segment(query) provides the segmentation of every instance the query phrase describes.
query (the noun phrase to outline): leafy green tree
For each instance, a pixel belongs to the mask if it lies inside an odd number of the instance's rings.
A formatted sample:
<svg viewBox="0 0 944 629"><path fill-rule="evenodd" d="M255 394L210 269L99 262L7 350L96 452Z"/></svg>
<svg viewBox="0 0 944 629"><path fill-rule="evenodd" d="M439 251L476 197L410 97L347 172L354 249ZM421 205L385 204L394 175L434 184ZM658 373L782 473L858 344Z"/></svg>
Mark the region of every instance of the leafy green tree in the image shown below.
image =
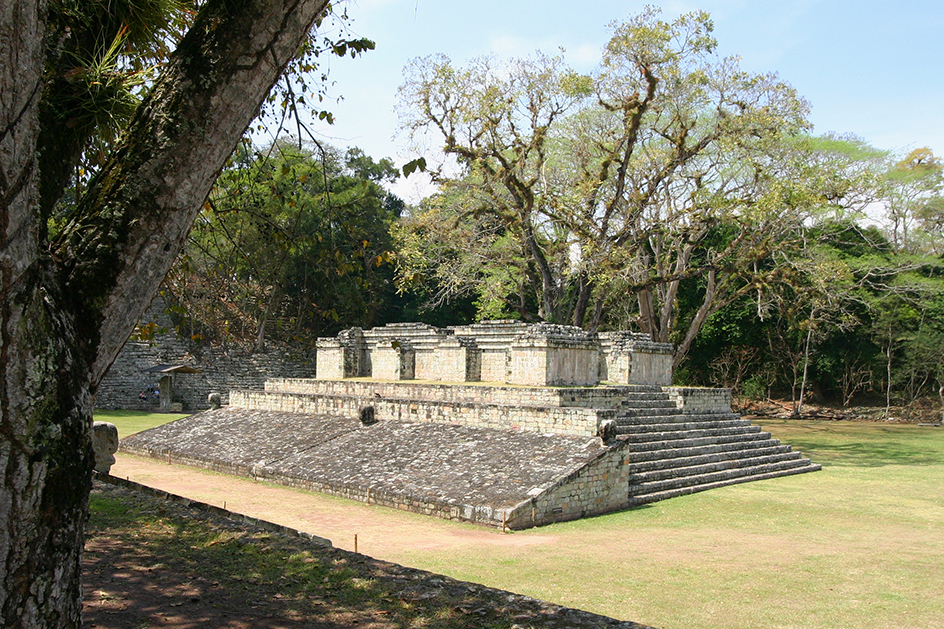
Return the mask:
<svg viewBox="0 0 944 629"><path fill-rule="evenodd" d="M261 151L244 150L219 179L191 233L189 244L168 280L169 297L182 307L192 334L216 342L252 340L261 351L267 336L289 341L312 340L351 325L373 326L392 299L391 226L404 203L383 189L381 184L396 179L398 172L389 160L374 161L357 148L343 153L329 147L280 141Z"/></svg>
<svg viewBox="0 0 944 629"><path fill-rule="evenodd" d="M711 21L705 13L686 14L669 24L653 8L615 27L600 69L592 76L577 75L558 59L543 57L500 64L485 58L458 70L444 57L415 60L401 89L405 129L415 134L431 130L444 140L443 152L458 159L458 175L436 174L444 192L437 202L455 204L447 210L470 226L487 226L495 237L478 241L465 260L449 255L446 290L460 286L456 272L484 259L496 260L498 301L519 306L495 311L503 313L535 307L519 316L597 327L605 323L604 305L616 286L628 291L637 302L639 326L659 341L681 340L679 359L710 312L751 285L750 274L739 272L770 255L787 230L795 230L809 204L792 186L781 185L787 141L806 129L806 104L773 75L753 75L738 69L736 60L716 57ZM681 283L691 277L708 277L699 311L687 320L688 328L676 340L677 298ZM719 224L734 226L735 233L717 249L709 236ZM408 265L414 260L429 270L431 256L405 256L403 277L419 274Z"/></svg>
<svg viewBox="0 0 944 629"><path fill-rule="evenodd" d="M465 68L456 69L444 55L415 60L406 70L408 79L401 88L405 129L415 134L431 129L444 139L443 151L457 160L463 176L447 178L441 170L434 172L436 180L450 186L450 199L464 193L463 210L477 218L487 213L491 224L500 228L504 235L520 242L513 255L526 257L525 270L533 276L518 284L534 288L539 318L560 322L582 320L582 314L567 297L569 277L558 252L566 247L552 226L547 225L546 208L550 200L543 175L549 162L550 136L555 124L590 94L588 80L563 67L562 60L543 56L501 64L491 58L479 58Z"/></svg>
<svg viewBox="0 0 944 629"><path fill-rule="evenodd" d="M424 200L394 227L397 257L397 283L401 293L427 289L425 310L432 311L461 300L474 300L478 319L516 318L528 321L534 319L535 305L534 300L540 280L528 264L529 258L519 238L501 221L487 213L465 208L471 197L462 190L454 193L452 185L442 187L440 192Z"/></svg>
<svg viewBox="0 0 944 629"><path fill-rule="evenodd" d="M944 163L927 148L920 148L912 151L903 159L890 167L886 174L886 192L883 200L891 239L897 248L908 253L917 253L922 250L941 251L941 209L944 205L942 198L944 191Z"/></svg>

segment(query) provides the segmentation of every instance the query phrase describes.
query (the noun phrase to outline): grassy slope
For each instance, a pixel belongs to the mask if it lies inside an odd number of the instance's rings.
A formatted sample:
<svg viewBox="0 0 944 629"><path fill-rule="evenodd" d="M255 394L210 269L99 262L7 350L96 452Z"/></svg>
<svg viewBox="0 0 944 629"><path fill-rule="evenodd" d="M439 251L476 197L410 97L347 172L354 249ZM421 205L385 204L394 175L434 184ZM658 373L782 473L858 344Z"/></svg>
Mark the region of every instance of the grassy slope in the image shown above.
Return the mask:
<svg viewBox="0 0 944 629"><path fill-rule="evenodd" d="M555 545L471 548L444 552L412 547L384 555L385 559L607 615L672 629L769 627L786 628L937 628L944 617L944 599L939 595L944 569L944 429L891 424L766 420L762 426L824 467L821 472L740 485L661 502L621 513L515 533L520 536L555 536ZM437 522L437 526L460 527L454 523Z"/></svg>

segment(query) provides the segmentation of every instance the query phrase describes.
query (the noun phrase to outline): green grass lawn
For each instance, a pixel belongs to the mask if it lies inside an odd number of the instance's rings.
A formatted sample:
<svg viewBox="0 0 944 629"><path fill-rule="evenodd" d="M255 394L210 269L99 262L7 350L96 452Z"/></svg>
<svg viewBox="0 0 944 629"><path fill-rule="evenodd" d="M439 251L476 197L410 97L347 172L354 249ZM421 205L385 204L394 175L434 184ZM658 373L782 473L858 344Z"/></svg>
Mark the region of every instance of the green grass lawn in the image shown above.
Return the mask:
<svg viewBox="0 0 944 629"><path fill-rule="evenodd" d="M94 413L94 419L98 421L106 421L115 424L118 430L119 438L123 438L135 433L167 423L187 416L190 414L157 413L123 410L106 410L96 409Z"/></svg>
<svg viewBox="0 0 944 629"><path fill-rule="evenodd" d="M937 628L944 625L944 481L944 429L911 425L845 422L766 420L757 423L823 466L819 472L743 484L669 500L618 513L514 533L520 544L461 547L445 552L419 544L384 553L384 559L606 615L670 629L776 628L821 629ZM417 517L417 526L461 532L467 525ZM116 417L121 436L134 431L131 417ZM171 418L160 414L158 424Z"/></svg>
<svg viewBox="0 0 944 629"><path fill-rule="evenodd" d="M902 425L775 420L762 422L763 427L823 465L823 471L718 489L605 516L534 529L514 535L556 536L552 548L491 548L441 554L434 551L408 550L391 560L611 616L671 629L818 628L935 628L944 626L944 462L944 429Z"/></svg>

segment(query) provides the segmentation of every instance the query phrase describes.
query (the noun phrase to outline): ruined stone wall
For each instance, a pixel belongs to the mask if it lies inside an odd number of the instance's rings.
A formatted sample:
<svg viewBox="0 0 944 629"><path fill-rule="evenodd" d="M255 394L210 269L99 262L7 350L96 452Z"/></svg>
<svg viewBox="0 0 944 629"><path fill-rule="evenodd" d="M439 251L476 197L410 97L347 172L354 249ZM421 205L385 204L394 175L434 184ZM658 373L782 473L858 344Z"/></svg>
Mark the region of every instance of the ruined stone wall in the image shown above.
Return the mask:
<svg viewBox="0 0 944 629"><path fill-rule="evenodd" d="M653 342L647 335L623 331L601 333L598 335L602 352L602 360L600 366L602 381L619 384L638 384L668 386L672 384L674 348L671 344Z"/></svg>
<svg viewBox="0 0 944 629"><path fill-rule="evenodd" d="M629 385L598 387L514 387L484 384L453 384L341 380L326 381L307 379L279 378L268 380L265 385L265 392L285 392L315 395L360 397L366 400L375 398L451 402L486 403L527 406L576 407L590 407L604 409L618 409L628 394L663 392L661 387Z"/></svg>
<svg viewBox="0 0 944 629"><path fill-rule="evenodd" d="M611 512L628 506L630 462L625 442L617 442L604 454L575 472L560 480L551 488L536 493L534 498L503 514L505 525L513 529L521 529Z"/></svg>
<svg viewBox="0 0 944 629"><path fill-rule="evenodd" d="M315 368L313 353L298 353L284 349L271 349L260 354L234 348L224 349L194 345L172 333L156 335L153 343L127 342L101 383L96 398L96 408L157 411L159 407L159 399L154 397L149 388L157 389L162 374L145 372L147 368L162 364L184 364L200 369L203 373L174 375L174 402L179 402L185 412L210 408L207 399L210 392L220 393L224 404L228 402L229 390L239 388L263 389L266 380L273 378L302 378L314 376ZM163 303L153 304L143 320L154 321L169 329L174 329L163 311ZM144 391L148 397L142 401L139 396Z"/></svg>
<svg viewBox="0 0 944 629"><path fill-rule="evenodd" d="M532 386L592 386L604 381L617 384L640 384L666 386L671 385L674 348L670 344L653 342L645 335L623 331L597 334L572 326L541 323L530 324L514 321L492 321L472 325L441 328L419 323L396 323L368 330L351 329L334 338L319 338L318 379L365 377L387 380L411 380L462 382L493 382ZM354 332L363 337L356 351L349 348L342 338L344 334ZM359 370L348 369L349 358L362 354Z"/></svg>
<svg viewBox="0 0 944 629"><path fill-rule="evenodd" d="M509 381L518 384L537 386L547 385L560 386L592 386L599 383L600 348L596 335L572 326L537 324L517 336L510 345L511 359L511 377Z"/></svg>

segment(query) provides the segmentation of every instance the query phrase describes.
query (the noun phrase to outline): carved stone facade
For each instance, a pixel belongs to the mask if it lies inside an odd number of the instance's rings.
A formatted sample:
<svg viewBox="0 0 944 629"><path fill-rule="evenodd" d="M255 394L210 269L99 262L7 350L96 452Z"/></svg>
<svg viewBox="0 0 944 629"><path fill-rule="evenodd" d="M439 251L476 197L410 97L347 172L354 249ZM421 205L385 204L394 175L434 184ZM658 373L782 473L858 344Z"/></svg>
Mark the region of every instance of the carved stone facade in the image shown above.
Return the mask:
<svg viewBox="0 0 944 629"><path fill-rule="evenodd" d="M449 382L489 382L535 386L594 386L601 383L671 385L673 350L672 345L653 342L646 336L629 332L589 333L577 327L547 324L532 324L503 320L440 329L423 323L399 323L369 330L354 328L344 331L334 338L318 339L317 377L322 380L368 377L378 380L415 380Z"/></svg>
<svg viewBox="0 0 944 629"><path fill-rule="evenodd" d="M614 511L724 485L812 471L820 468L731 411L731 391L671 386L672 347L629 332L591 333L569 326L498 321L446 329L408 322L367 330L354 328L318 342L317 377L269 378L263 390L231 390L229 405L133 435L121 443L124 450L388 506L453 519L517 529Z"/></svg>

